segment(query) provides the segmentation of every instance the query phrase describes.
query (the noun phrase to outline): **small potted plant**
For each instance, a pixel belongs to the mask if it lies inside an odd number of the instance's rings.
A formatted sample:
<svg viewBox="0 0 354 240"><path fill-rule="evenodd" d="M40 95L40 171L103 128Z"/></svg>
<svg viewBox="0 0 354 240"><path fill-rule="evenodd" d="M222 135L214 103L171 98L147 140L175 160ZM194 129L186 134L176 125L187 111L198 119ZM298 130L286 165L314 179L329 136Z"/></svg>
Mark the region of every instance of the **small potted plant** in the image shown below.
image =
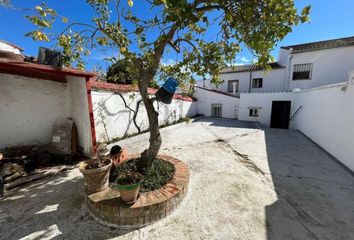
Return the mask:
<svg viewBox="0 0 354 240"><path fill-rule="evenodd" d="M135 171L129 171L125 172L119 173L117 178L116 183L115 189L118 189L120 193L121 199L127 204L133 204L137 199L139 194L140 186L141 182L143 178L141 174Z"/></svg>
<svg viewBox="0 0 354 240"><path fill-rule="evenodd" d="M105 145L99 145L96 149L96 153L94 158L80 163L79 168L80 171L83 175L85 180L86 186L88 193L93 193L105 190L108 188L109 182L109 177L110 171L112 164L112 160L105 156L105 152L107 152L107 149Z"/></svg>

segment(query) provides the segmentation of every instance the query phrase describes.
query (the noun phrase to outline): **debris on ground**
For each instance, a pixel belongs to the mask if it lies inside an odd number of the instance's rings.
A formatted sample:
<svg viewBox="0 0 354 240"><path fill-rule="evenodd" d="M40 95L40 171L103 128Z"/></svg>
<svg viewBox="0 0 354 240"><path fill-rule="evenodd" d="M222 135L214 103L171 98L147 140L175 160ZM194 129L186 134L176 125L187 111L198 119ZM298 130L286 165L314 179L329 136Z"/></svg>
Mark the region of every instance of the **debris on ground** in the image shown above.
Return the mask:
<svg viewBox="0 0 354 240"><path fill-rule="evenodd" d="M39 179L48 175L51 175L55 172L59 172L77 163L82 159L81 155L74 155L76 156L66 155L63 156L50 154L46 145L32 145L30 146L23 146L0 149L0 196L3 195L4 188L11 188L30 181ZM55 171L50 171L52 167Z"/></svg>

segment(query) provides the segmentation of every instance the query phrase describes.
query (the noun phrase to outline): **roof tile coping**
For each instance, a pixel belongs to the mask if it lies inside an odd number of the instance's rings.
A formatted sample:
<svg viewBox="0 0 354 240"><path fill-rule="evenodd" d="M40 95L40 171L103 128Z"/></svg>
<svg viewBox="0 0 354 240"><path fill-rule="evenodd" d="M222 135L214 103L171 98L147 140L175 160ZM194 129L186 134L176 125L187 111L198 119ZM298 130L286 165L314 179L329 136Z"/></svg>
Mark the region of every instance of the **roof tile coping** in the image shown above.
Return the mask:
<svg viewBox="0 0 354 240"><path fill-rule="evenodd" d="M350 46L354 46L354 36L350 36L352 37L349 37L334 39L320 41L293 45L286 46L280 47L283 49L292 50L293 53L302 52L312 51L326 49L344 47Z"/></svg>
<svg viewBox="0 0 354 240"><path fill-rule="evenodd" d="M226 73L232 73L243 72L260 71L265 70L261 65L257 64L250 64L246 65L238 65L225 68L221 71L221 74ZM274 62L266 64L272 68L270 69L277 69L284 68L286 67L282 66L277 62Z"/></svg>
<svg viewBox="0 0 354 240"><path fill-rule="evenodd" d="M138 87L130 84L117 84L100 81L92 81L91 79L90 84L93 89L111 91L117 91L122 93L135 92L139 92L139 91ZM188 96L184 96L179 94L174 94L173 99L191 102L197 101L196 99ZM156 93L158 89L148 88L148 94L152 95Z"/></svg>

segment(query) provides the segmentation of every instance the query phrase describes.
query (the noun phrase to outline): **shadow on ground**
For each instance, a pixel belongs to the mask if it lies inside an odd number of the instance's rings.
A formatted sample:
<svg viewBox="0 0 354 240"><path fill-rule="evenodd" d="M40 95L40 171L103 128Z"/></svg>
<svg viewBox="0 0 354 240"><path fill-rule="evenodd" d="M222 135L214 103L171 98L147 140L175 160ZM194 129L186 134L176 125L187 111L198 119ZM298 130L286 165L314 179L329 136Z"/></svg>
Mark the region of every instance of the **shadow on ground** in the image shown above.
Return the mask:
<svg viewBox="0 0 354 240"><path fill-rule="evenodd" d="M96 222L88 213L84 203L84 196L83 179L78 172L78 170L64 172L59 175L50 177L39 181L34 182L30 185L24 186L6 194L4 198L0 201L0 239L98 239L106 239L114 236L116 237L128 233L129 231L118 230L105 227Z"/></svg>
<svg viewBox="0 0 354 240"><path fill-rule="evenodd" d="M346 169L332 157L303 135L297 131L274 129L265 129L264 133L266 152L269 168L269 173L273 183L274 189L278 196L278 200L273 204L266 207L266 212L267 234L268 239L327 239L331 240L338 239L354 239L354 212L352 200L354 197L354 182L353 173Z"/></svg>
<svg viewBox="0 0 354 240"><path fill-rule="evenodd" d="M196 122L179 127L163 128L162 133L164 141L161 152L183 160L189 165L191 170L190 189L185 203L170 217L137 231L126 231L102 226L89 215L84 203L84 185L82 176L77 168L22 187L9 193L0 202L0 239L107 239L117 237L121 239L264 239L272 240L295 239L303 240L310 239L354 239L354 177L324 151L297 131L270 129L257 129L254 123L223 119L203 118ZM133 152L141 152L148 140L147 135L130 138L117 143Z"/></svg>

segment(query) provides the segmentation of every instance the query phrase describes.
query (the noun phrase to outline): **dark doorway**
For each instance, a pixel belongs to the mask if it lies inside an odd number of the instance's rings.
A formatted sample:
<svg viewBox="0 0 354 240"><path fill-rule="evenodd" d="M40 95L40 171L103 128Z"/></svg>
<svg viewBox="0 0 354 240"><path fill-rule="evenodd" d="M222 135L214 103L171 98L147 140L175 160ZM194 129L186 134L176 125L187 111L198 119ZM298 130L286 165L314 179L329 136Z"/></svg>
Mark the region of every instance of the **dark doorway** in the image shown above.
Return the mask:
<svg viewBox="0 0 354 240"><path fill-rule="evenodd" d="M291 105L291 101L273 101L272 103L271 122L270 126L271 128L275 128L288 129L289 127L289 122Z"/></svg>

